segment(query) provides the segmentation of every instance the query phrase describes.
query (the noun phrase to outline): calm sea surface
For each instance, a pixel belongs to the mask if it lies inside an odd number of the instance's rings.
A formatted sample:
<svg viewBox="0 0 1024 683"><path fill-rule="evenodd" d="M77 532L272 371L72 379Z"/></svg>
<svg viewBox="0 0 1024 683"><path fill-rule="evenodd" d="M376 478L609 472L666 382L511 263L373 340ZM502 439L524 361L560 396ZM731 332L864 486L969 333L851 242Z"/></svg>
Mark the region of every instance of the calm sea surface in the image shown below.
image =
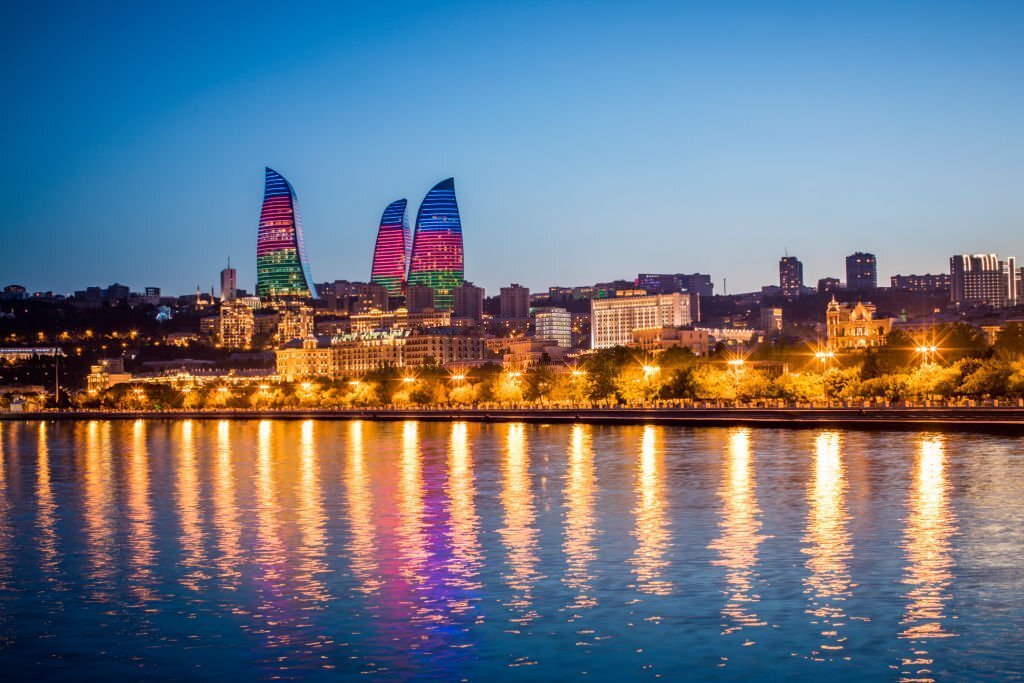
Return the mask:
<svg viewBox="0 0 1024 683"><path fill-rule="evenodd" d="M0 423L0 661L5 679L218 678L535 681L594 680L1021 680L1024 675L1024 439L978 435L748 429L284 421L184 421Z"/></svg>

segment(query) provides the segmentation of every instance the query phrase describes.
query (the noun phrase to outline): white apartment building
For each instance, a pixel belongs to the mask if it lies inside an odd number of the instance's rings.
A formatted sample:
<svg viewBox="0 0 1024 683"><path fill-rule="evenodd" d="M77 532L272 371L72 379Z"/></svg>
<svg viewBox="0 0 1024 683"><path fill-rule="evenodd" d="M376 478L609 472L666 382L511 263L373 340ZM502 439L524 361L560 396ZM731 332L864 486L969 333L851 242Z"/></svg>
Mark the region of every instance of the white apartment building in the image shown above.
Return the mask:
<svg viewBox="0 0 1024 683"><path fill-rule="evenodd" d="M591 348L598 349L629 345L632 341L634 331L643 329L687 326L693 323L691 308L691 295L682 293L639 296L626 296L604 299L593 299L591 303Z"/></svg>

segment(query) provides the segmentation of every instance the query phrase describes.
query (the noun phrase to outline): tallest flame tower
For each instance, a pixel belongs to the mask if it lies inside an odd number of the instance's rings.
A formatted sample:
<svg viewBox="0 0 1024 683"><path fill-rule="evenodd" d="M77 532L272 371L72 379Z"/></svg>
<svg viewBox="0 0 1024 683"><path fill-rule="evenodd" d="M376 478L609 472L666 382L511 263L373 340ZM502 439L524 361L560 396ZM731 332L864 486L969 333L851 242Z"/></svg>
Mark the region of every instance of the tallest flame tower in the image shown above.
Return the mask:
<svg viewBox="0 0 1024 683"><path fill-rule="evenodd" d="M434 186L426 195L419 209L416 221L408 280L408 285L424 285L434 289L435 308L446 310L453 308L454 290L464 283L464 263L462 229L453 178L449 178Z"/></svg>

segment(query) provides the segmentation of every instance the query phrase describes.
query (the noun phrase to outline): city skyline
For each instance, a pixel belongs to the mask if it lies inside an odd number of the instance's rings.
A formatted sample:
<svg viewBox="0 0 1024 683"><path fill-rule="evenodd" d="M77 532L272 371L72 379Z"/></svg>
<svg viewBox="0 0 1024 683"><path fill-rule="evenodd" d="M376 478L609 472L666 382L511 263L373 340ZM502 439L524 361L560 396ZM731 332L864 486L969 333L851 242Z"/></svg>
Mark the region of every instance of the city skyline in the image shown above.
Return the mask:
<svg viewBox="0 0 1024 683"><path fill-rule="evenodd" d="M119 22L102 22L102 13L75 7L52 18L29 6L7 7L4 72L19 97L0 139L5 158L0 193L6 245L0 264L6 279L36 290L70 291L90 283L118 281L182 292L211 286L228 256L237 264L239 285L250 290L256 281L250 241L259 168L269 164L300 189L314 277L363 279L382 206L448 175L458 176L470 267L465 275L491 291L514 280L535 289L645 272L707 272L731 291L749 291L775 280L775 260L788 249L807 265L806 281L842 274L842 257L862 249L879 255L879 282L896 273L942 272L950 253L1022 253L1020 184L1024 144L1015 128L1024 115L1018 6L899 8L751 8L743 14L724 8L652 3L642 8L565 4L546 8L474 8L454 2L439 23L430 8L338 8L312 4L283 15L246 10L247 26L235 26L236 11L222 8L122 8ZM196 48L180 55L175 36L187 27ZM92 211L96 197L117 194L119 200L104 211ZM78 54L73 63L56 60L55 54Z"/></svg>

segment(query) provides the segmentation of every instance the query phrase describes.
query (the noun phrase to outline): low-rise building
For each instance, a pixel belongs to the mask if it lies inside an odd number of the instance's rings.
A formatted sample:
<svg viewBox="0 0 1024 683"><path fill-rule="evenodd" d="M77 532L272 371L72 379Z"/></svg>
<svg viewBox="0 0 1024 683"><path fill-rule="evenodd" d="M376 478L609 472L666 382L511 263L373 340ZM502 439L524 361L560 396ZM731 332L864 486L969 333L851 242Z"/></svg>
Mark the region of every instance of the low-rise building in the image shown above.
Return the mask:
<svg viewBox="0 0 1024 683"><path fill-rule="evenodd" d="M632 345L646 351L662 351L672 348L688 348L695 354L699 356L706 356L711 350L711 341L707 330L672 327L660 327L635 330L632 335Z"/></svg>
<svg viewBox="0 0 1024 683"><path fill-rule="evenodd" d="M92 393L98 393L118 384L132 382L132 375L125 372L123 358L101 360L90 367L90 372L87 378L87 392Z"/></svg>
<svg viewBox="0 0 1024 683"><path fill-rule="evenodd" d="M763 306L761 309L761 327L764 331L769 333L782 331L783 327L783 307Z"/></svg>
<svg viewBox="0 0 1024 683"><path fill-rule="evenodd" d="M430 363L445 365L476 362L484 358L485 346L482 338L448 335L414 334L408 330L395 330L386 332L373 332L325 337L310 337L304 340L293 340L277 350L277 371L287 381L310 377L343 378L389 367L421 366Z"/></svg>
<svg viewBox="0 0 1024 683"><path fill-rule="evenodd" d="M374 310L363 314L354 315L350 317L350 329L353 334L361 334L375 331L394 330L411 330L442 327L449 327L451 323L451 311L434 311L434 310L415 312L405 308L400 308L393 311Z"/></svg>
<svg viewBox="0 0 1024 683"><path fill-rule="evenodd" d="M565 360L568 350L546 339L525 339L521 338L509 341L503 359L503 366L507 368L522 369L545 362L560 363Z"/></svg>
<svg viewBox="0 0 1024 683"><path fill-rule="evenodd" d="M826 323L828 346L833 351L837 350L862 349L881 345L892 328L894 320L890 318L875 318L876 308L872 303L859 302L854 305L838 303L834 296L828 305L826 316Z"/></svg>

